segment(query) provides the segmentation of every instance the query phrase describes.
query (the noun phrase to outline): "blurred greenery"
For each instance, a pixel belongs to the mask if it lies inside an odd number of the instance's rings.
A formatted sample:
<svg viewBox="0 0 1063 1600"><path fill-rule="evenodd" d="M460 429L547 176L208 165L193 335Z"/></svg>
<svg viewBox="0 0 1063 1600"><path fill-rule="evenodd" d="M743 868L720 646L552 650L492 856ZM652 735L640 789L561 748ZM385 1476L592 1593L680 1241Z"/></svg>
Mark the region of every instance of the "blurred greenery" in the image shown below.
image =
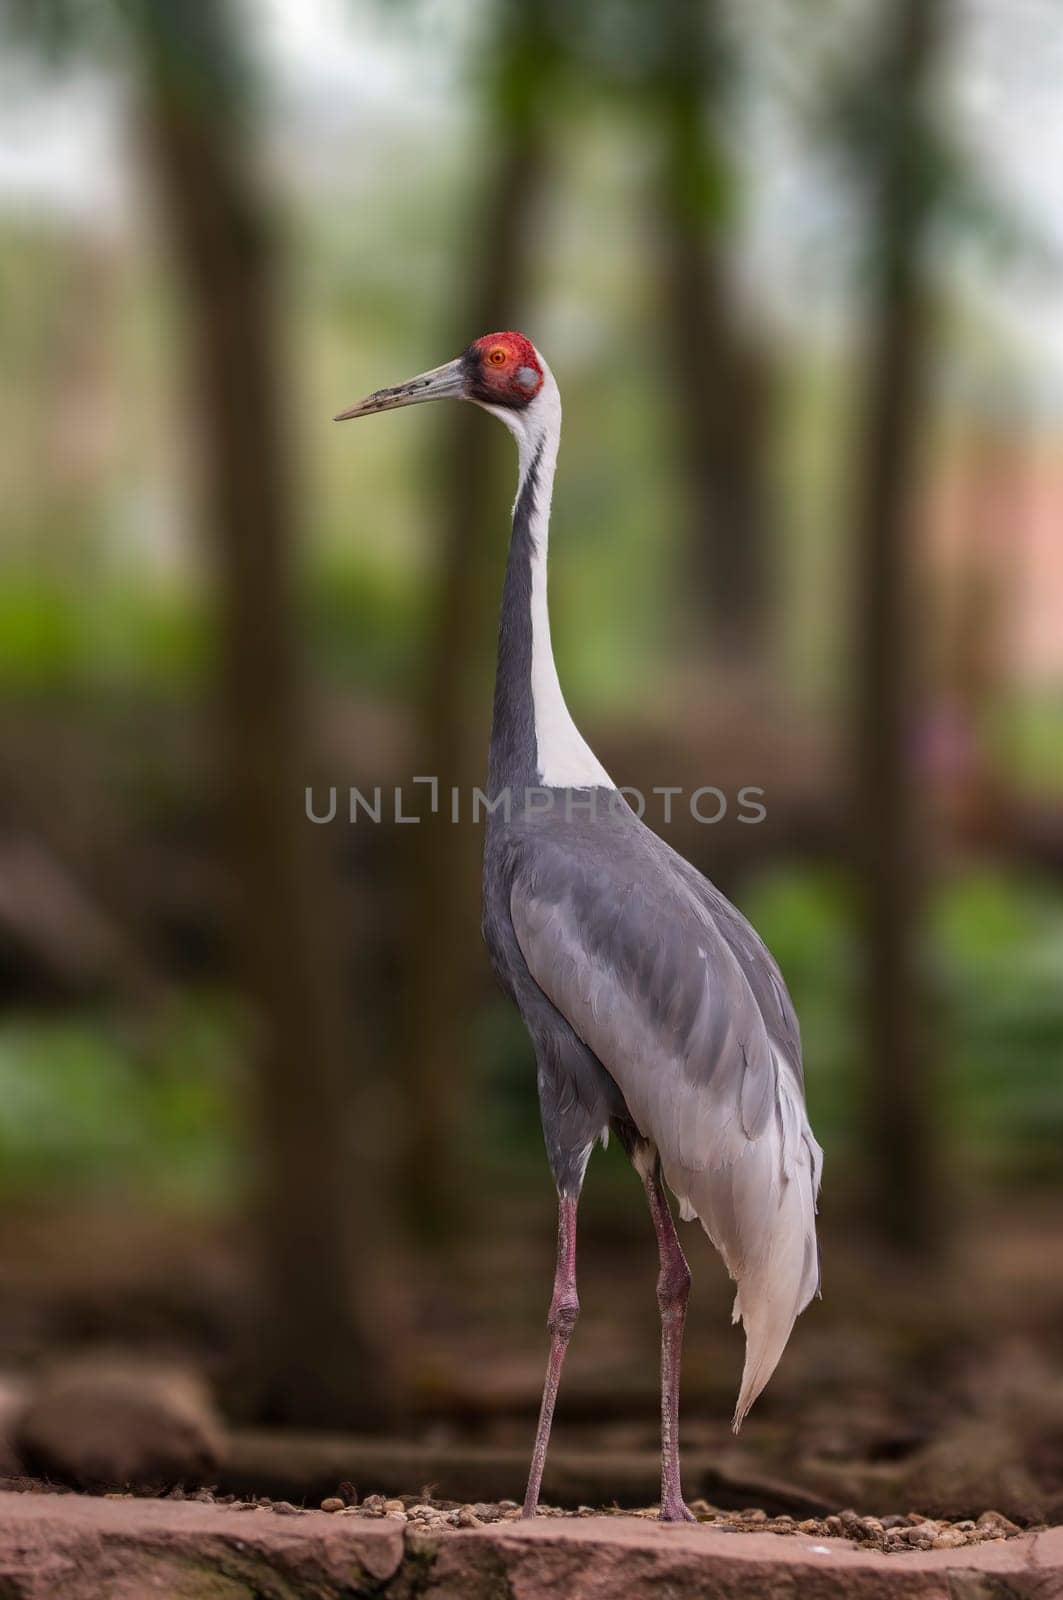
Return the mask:
<svg viewBox="0 0 1063 1600"><path fill-rule="evenodd" d="M60 1193L136 1193L152 1203L231 1207L241 1196L247 1169L238 1037L230 1004L220 997L188 992L143 1034L121 1017L87 1011L47 1022L17 1014L0 1024L0 1183L11 1200ZM1056 1181L1063 1128L1063 988L1063 904L1057 895L1026 879L989 870L958 876L936 900L929 936L946 1014L947 1106L957 1156L985 1180L1007 1188ZM854 1023L851 916L843 877L795 866L757 878L742 905L778 957L801 1020L810 1106L834 1171L855 1158ZM483 1009L476 1037L475 1081L489 1089L480 1134L489 1161L537 1175L542 1154L527 1039L510 1006L500 998Z"/></svg>
<svg viewBox="0 0 1063 1600"><path fill-rule="evenodd" d="M231 1207L241 1200L246 1179L246 1153L239 1108L245 1091L238 1080L236 1039L230 1005L215 996L187 995L140 1035L127 1019L93 1013L73 1014L50 1022L24 1015L8 1017L0 1027L0 1190L6 1202L46 1196L60 1202L78 1198L140 1199L161 1207Z"/></svg>
<svg viewBox="0 0 1063 1600"><path fill-rule="evenodd" d="M693 7L482 0L452 8L288 0L182 5L24 5L0 82L0 126L13 153L0 164L0 737L10 780L0 815L0 1199L32 1210L98 1199L161 1214L249 1212L256 1175L276 1167L272 1226L296 1269L278 1297L302 1308L316 1278L301 1256L362 1211L348 1190L364 1170L382 1213L393 1209L411 1109L435 1103L402 1057L423 904L449 911L449 876L402 844L420 830L304 827L304 784L394 785L419 772L439 723L487 750L493 618L448 519L463 459L437 406L336 429L330 417L363 394L456 355L483 301L534 336L560 380L566 418L551 533L551 630L567 699L620 780L767 783L768 826L674 837L736 899L780 961L802 1025L811 1118L827 1151L827 1183L851 1196L869 1164L865 954L851 839L856 726L886 741L919 792L923 927L914 965L930 992L923 1130L951 1190L1034 1206L1058 1183L1063 1135L1063 397L1058 77L1039 33L990 5L948 19L927 124L878 85L878 32L903 12L871 0ZM928 207L926 238L895 240L921 290L908 361L926 394L918 464L900 455L913 526L888 529L914 596L886 631L887 683L913 682L910 729L880 728L860 699L869 627L857 593L867 531L855 510L869 448L863 377L892 325L879 285L876 214L891 154L917 169L912 204ZM461 908L425 920L444 994L460 1038L443 1088L459 1109L439 1163L542 1193L546 1180L529 1044L517 1016L472 961L451 985L447 957L472 942ZM747 532L718 508L754 504L762 576L736 631L756 644L735 664L705 554L748 557ZM496 520L498 566L508 533L507 496L485 470L468 503ZM318 1138L343 1119L337 1185L319 1187ZM477 876L441 828L471 905ZM315 1379L333 1302L310 1338ZM1059 44L1059 19L1035 5L1036 21ZM337 1366L357 1371L338 1330ZM519 293L489 270L509 262Z"/></svg>
<svg viewBox="0 0 1063 1600"><path fill-rule="evenodd" d="M134 239L90 239L92 229L44 216L30 220L10 210L0 218L0 290L10 313L0 389L9 421L0 458L7 522L0 604L0 685L13 696L130 686L147 695L202 689L212 650L211 602L199 543L176 526L195 514L175 451L172 358L181 334L168 277ZM415 690L436 553L420 536L430 501L434 420L415 416L353 438L325 425L337 402L435 356L459 239L462 143L397 143L402 183L384 160L360 174L358 209L293 191L286 223L296 243L288 341L297 358L296 425L303 449L302 601L308 648L316 673L335 688L407 700ZM631 199L642 155L624 108L637 20L619 10L611 43L590 29L580 48L600 53L621 96L583 105L580 138L568 141L552 206L550 272L539 313L564 380L567 424L554 542L554 613L559 659L574 702L593 713L653 711L667 695L686 647L675 616L693 603L680 574L677 487L669 470L668 420L652 399L660 371L652 300L646 289L648 237ZM847 591L837 505L845 487L834 442L844 424L848 354L833 339L796 341L793 326L780 333L787 370L771 457L781 503L777 545L785 601L775 659L791 690L810 707L834 705L844 629L823 624ZM953 886L940 910L949 931L943 963L966 1071L962 1114L972 1128L989 1126L983 1102L1010 1038L1015 1050L1000 1087L1008 1128L1036 1133L1044 1110L1033 1061L1040 1046L1050 1073L1056 1015L1037 977L1050 962L1051 889L1038 915L1022 880L998 890L1013 907L1010 962L977 970L974 931L998 915L989 891L968 883L966 930ZM756 888L750 904L798 994L817 1089L837 1134L847 1119L842 1090L851 1031L838 997L848 990L843 885L801 870ZM1056 799L1063 791L1063 703L1051 685L997 689L986 736L1015 785ZM102 442L65 473L35 470L48 456L48 415L63 414L66 362L104 415ZM753 70L737 97L773 93L774 39L767 32L764 81ZM851 111L855 90L836 47L827 76ZM70 320L67 297L86 287L95 330ZM400 32L388 44L405 60L418 46ZM14 1037L27 1050L33 1027L25 1020ZM582 222L593 211L594 250Z"/></svg>

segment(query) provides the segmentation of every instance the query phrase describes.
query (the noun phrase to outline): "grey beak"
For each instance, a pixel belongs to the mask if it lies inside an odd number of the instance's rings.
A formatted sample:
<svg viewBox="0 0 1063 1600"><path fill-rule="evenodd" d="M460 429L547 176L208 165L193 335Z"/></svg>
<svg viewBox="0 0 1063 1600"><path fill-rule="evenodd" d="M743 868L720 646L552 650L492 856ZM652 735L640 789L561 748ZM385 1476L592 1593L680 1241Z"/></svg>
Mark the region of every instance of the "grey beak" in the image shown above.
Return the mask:
<svg viewBox="0 0 1063 1600"><path fill-rule="evenodd" d="M347 420L401 407L449 397L460 398L464 392L464 368L460 358L421 374L398 386L377 391L350 408L338 414L333 420Z"/></svg>

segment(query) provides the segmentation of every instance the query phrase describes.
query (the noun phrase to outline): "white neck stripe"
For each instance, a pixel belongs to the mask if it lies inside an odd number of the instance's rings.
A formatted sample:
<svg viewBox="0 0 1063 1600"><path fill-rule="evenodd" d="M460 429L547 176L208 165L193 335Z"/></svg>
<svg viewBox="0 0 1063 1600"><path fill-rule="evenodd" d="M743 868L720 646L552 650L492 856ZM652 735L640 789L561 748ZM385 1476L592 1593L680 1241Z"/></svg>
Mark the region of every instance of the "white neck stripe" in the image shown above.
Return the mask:
<svg viewBox="0 0 1063 1600"><path fill-rule="evenodd" d="M520 488L538 456L534 503L530 520L532 657L531 683L537 750L537 767L540 784L550 788L614 787L611 778L581 735L569 712L561 688L552 649L547 592L547 566L550 511L561 424L560 396L554 378L543 362L544 383L535 400L522 413L490 406L517 438L520 461Z"/></svg>

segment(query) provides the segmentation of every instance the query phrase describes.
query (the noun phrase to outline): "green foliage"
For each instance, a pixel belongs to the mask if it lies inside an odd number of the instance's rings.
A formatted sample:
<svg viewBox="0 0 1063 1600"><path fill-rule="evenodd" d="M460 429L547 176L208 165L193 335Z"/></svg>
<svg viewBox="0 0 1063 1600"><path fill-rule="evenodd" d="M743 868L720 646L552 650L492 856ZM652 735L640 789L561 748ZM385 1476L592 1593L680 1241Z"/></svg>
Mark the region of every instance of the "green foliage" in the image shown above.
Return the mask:
<svg viewBox="0 0 1063 1600"><path fill-rule="evenodd" d="M331 559L313 572L309 587L307 615L314 660L325 678L334 683L375 690L389 700L413 691L427 620L424 614L425 595L421 587L414 587L405 574L387 565L348 557Z"/></svg>
<svg viewBox="0 0 1063 1600"><path fill-rule="evenodd" d="M1046 689L1001 695L990 718L987 730L988 741L997 769L1008 773L1011 781L1020 792L1037 795L1047 800L1057 800L1063 791L1063 694Z"/></svg>
<svg viewBox="0 0 1063 1600"><path fill-rule="evenodd" d="M1057 1175L1063 1131L1063 993L1058 979L1063 966L1063 898L1022 878L1001 873L969 872L944 885L936 899L928 935L934 987L942 1006L938 1068L944 1078L942 1142L957 1147L967 1164L1000 1181L1028 1182ZM767 877L741 902L781 964L801 1019L809 1100L824 1145L851 1159L859 1093L853 932L849 902L841 875L797 869Z"/></svg>
<svg viewBox="0 0 1063 1600"><path fill-rule="evenodd" d="M857 1123L859 1086L856 1075L858 1040L855 1012L855 974L851 922L852 910L846 882L840 871L827 872L795 867L767 874L740 897L742 910L753 922L778 961L789 988L801 1026L808 1099L818 1136L828 1149L846 1145Z"/></svg>
<svg viewBox="0 0 1063 1600"><path fill-rule="evenodd" d="M13 1017L0 1024L0 1194L136 1196L156 1203L217 1205L232 1200L244 1180L244 1154L237 1111L237 1033L230 1008L206 997L190 996L148 1021L132 1023L90 1013L58 1019Z"/></svg>
<svg viewBox="0 0 1063 1600"><path fill-rule="evenodd" d="M87 690L133 685L140 689L165 691L190 685L201 678L210 651L210 631L201 603L185 592L102 582L90 592L61 581L7 573L0 591L0 686L20 693L69 688Z"/></svg>
<svg viewBox="0 0 1063 1600"><path fill-rule="evenodd" d="M130 67L137 77L147 72L194 111L206 112L219 107L230 120L253 103L257 90L256 71L245 45L249 33L243 0L7 0L1 27L11 41L54 68L95 59Z"/></svg>
<svg viewBox="0 0 1063 1600"><path fill-rule="evenodd" d="M528 325L564 381L566 429L552 543L554 636L564 680L577 716L661 709L704 597L683 581L681 486L675 482L672 412L661 379L657 266L649 200L655 140L670 139L674 186L694 224L725 233L766 176L732 146L768 34L782 76L816 112L803 123L772 84L766 90L797 143L829 150L858 198L898 144L912 169L912 202L930 214L934 246L980 241L1001 261L1014 255L1017 228L987 163L956 142L946 92L911 107L880 87L879 55L841 13L889 20L883 6L700 7L695 0L606 0L594 6L515 0L482 8L483 49L442 65L460 78L468 127L406 118L407 107L359 107L357 136L339 129L350 171L322 182L285 100L261 104L241 5L210 0L8 0L8 31L41 60L103 62L205 108L267 113L290 231L282 320L292 363L305 645L332 684L394 699L410 689L430 629L424 608L437 559L437 417L415 413L351 436L327 420L355 395L450 355L453 308L474 271L467 217L500 128L524 132L546 105L555 162L536 246L542 279ZM0 585L0 687L10 694L56 689L188 692L209 669L213 627L192 471L194 437L174 382L178 353L165 252L146 249L143 223L113 236L77 221L4 221L0 289L8 313L1 385L5 555ZM133 1186L153 1194L222 1195L236 1139L231 1077L239 1043L221 1011L192 997L146 1041L104 1016L9 1021L0 1033L0 1181L10 1188ZM966 1155L997 1176L1018 1178L1059 1161L1063 914L1058 898L1014 877L967 874L941 891L932 929L947 1117ZM848 683L849 557L841 536L853 447L848 360L804 333L796 306L785 337L766 325L788 399L774 442L780 511L773 551L785 690L821 713ZM850 1155L857 1087L854 932L843 875L796 868L764 877L741 901L780 959L803 1023L812 1111L830 1151ZM486 1145L541 1163L527 1038L502 1002L480 1016L478 1052L488 1090ZM990 734L994 766L1019 792L1063 793L1059 695L1002 685ZM865 229L837 226L837 171L796 197L826 205L830 253L867 270ZM99 400L116 414L102 448L78 449ZM444 34L402 43L412 77ZM414 6L380 5L405 28ZM966 292L959 274L947 285L954 304Z"/></svg>
<svg viewBox="0 0 1063 1600"><path fill-rule="evenodd" d="M952 1113L986 1164L1024 1180L1039 1176L1058 1182L1063 1131L1063 991L1063 905L1058 894L1032 882L987 871L958 880L941 899L935 920L936 942L953 1020L950 1081Z"/></svg>

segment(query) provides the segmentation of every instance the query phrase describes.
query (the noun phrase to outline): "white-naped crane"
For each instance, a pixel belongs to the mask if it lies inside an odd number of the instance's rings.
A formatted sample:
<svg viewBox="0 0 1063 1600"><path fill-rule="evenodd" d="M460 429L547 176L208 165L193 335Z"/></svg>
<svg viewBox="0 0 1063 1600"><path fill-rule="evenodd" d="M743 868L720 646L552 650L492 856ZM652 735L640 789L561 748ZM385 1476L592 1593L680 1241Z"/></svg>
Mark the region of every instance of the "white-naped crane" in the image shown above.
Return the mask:
<svg viewBox="0 0 1063 1600"><path fill-rule="evenodd" d="M734 1419L736 1430L777 1365L796 1318L819 1288L819 1264L814 1222L822 1156L806 1117L798 1023L778 966L752 927L715 887L640 821L579 733L564 701L552 652L547 597L548 526L561 423L559 391L547 364L526 336L509 331L479 337L457 359L392 388L379 390L338 417L338 421L446 397L471 400L502 420L518 442L519 476L501 608L490 754L483 884L483 931L493 965L532 1036L546 1149L559 1196L557 1263L549 1317L550 1353L523 1514L535 1515L563 1358L579 1312L576 1282L576 1209L590 1152L614 1130L644 1183L659 1250L658 1298L661 1316L662 1521L694 1520L682 1497L677 1435L680 1356L690 1277L664 1188L673 1191L683 1220L699 1219L737 1286L733 1317L745 1325L746 1357Z"/></svg>

